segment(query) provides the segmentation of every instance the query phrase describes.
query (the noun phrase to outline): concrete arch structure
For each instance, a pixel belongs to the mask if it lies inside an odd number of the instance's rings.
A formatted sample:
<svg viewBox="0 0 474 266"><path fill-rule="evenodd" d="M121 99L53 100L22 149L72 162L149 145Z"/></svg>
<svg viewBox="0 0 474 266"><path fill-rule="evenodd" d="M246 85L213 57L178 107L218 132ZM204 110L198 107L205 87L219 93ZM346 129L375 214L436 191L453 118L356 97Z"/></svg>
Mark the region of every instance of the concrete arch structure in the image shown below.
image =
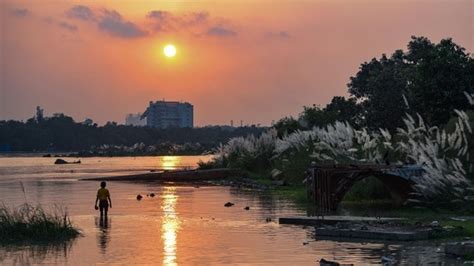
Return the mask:
<svg viewBox="0 0 474 266"><path fill-rule="evenodd" d="M309 175L307 179L308 198L314 202L320 209L335 211L342 200L344 196L352 187L357 182L372 175L380 180L389 191L394 202L401 205L408 199L409 193L413 191L413 185L415 185L415 177L423 174L423 169L417 165L403 166L377 165L316 165L309 168Z"/></svg>

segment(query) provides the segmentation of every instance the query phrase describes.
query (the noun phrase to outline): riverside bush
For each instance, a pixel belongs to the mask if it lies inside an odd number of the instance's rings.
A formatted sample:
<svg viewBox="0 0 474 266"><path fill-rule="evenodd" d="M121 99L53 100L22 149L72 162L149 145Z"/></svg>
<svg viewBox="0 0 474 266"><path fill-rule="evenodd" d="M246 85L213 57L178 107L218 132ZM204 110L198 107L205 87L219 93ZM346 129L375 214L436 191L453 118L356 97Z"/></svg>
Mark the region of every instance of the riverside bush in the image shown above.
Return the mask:
<svg viewBox="0 0 474 266"><path fill-rule="evenodd" d="M0 207L0 242L47 242L72 239L80 235L80 231L73 226L66 211L56 208L56 211L49 213L44 210L41 206L33 206L27 203L25 203L17 208L10 208L4 205Z"/></svg>

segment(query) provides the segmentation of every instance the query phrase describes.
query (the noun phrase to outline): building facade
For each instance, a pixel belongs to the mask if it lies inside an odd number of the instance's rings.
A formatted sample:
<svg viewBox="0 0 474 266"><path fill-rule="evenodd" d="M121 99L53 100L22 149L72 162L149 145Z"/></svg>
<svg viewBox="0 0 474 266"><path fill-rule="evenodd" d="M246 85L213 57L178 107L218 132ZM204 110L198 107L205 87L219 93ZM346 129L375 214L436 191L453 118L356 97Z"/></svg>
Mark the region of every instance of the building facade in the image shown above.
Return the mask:
<svg viewBox="0 0 474 266"><path fill-rule="evenodd" d="M142 115L139 113L135 114L127 114L125 120L125 125L136 126L146 126L146 120L141 118Z"/></svg>
<svg viewBox="0 0 474 266"><path fill-rule="evenodd" d="M151 127L158 128L180 127L181 128L187 127L192 128L193 126L193 105L187 102L182 103L174 101L155 101L157 102L150 101L149 105L147 109L141 117L142 119L146 117L146 125Z"/></svg>

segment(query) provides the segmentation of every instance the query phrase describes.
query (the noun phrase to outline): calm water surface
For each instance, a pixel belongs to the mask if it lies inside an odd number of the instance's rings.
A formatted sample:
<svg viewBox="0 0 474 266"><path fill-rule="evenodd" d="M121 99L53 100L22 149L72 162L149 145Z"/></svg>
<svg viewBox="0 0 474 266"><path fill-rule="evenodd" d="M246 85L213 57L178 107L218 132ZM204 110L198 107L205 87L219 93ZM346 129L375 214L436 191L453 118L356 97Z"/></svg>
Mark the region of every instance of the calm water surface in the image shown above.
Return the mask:
<svg viewBox="0 0 474 266"><path fill-rule="evenodd" d="M462 264L462 262L450 259L436 251L439 247L436 242L402 243L372 243L344 241L317 240L312 227L278 225L278 217L294 215L306 215L305 210L298 209L294 204L274 196L224 187L204 186L199 187L168 184L109 182L108 187L111 193L113 205L106 223L99 222L98 212L93 209L98 182L78 181L78 178L115 175L166 169L195 168L198 160L206 160L210 157L190 156L154 157L83 158L80 165L53 165L55 158L19 157L0 157L0 201L10 206L18 206L26 201L52 208L58 204L67 209L75 225L82 229L83 236L67 244L51 246L0 247L0 264L61 264L80 265L103 264L194 265L315 265L320 258L359 265L380 264L382 255L393 255L403 264ZM135 199L137 194L145 195L152 192L157 195L153 198L145 196L140 202ZM235 202L235 206L228 208L222 206L227 201ZM250 206L250 211L243 210L244 206ZM22 193L21 183L27 193Z"/></svg>

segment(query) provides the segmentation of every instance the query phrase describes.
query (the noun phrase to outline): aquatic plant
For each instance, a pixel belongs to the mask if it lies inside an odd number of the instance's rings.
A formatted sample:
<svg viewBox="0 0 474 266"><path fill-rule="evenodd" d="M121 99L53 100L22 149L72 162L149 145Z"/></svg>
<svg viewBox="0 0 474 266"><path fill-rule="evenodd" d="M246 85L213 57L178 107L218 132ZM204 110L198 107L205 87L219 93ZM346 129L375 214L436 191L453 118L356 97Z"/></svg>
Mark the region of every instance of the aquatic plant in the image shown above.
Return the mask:
<svg viewBox="0 0 474 266"><path fill-rule="evenodd" d="M33 206L27 203L25 203L17 208L10 208L4 205L0 207L0 243L17 242L45 242L73 239L81 234L79 230L73 226L68 215L67 211L57 207L50 212L45 211L41 206Z"/></svg>

